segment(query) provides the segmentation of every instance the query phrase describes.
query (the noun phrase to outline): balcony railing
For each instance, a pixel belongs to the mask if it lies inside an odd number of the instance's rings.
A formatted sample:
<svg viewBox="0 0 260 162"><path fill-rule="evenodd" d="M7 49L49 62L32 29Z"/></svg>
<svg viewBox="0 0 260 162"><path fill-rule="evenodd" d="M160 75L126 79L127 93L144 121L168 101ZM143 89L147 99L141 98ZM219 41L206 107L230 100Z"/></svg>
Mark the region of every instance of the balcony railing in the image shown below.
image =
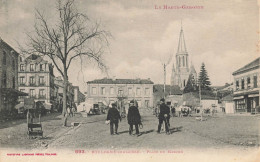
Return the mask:
<svg viewBox="0 0 260 162"><path fill-rule="evenodd" d="M46 95L39 95L38 99L46 99Z"/></svg>
<svg viewBox="0 0 260 162"><path fill-rule="evenodd" d="M45 86L47 84L45 82L41 82L40 81L39 86Z"/></svg>
<svg viewBox="0 0 260 162"><path fill-rule="evenodd" d="M30 86L36 86L36 83L29 83Z"/></svg>

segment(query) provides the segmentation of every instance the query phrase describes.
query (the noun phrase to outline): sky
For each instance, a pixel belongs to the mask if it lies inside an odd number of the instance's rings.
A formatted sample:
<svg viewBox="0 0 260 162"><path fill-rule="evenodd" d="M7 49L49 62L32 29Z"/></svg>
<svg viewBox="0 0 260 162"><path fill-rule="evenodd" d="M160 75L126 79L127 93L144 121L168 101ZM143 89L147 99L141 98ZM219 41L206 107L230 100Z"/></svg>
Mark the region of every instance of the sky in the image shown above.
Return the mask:
<svg viewBox="0 0 260 162"><path fill-rule="evenodd" d="M182 23L186 45L190 60L199 74L201 63L204 62L212 85L222 85L233 82L232 72L238 69L259 57L257 50L257 45L259 38L259 13L257 4L257 0L225 0L220 2L219 0L74 0L79 11L87 15L92 22L101 22L103 29L110 32L112 36L109 40L109 46L104 52L104 60L109 68L109 77L134 79L137 78L145 79L149 78L156 84L163 84L163 68L162 63L167 62L173 56L167 68L167 83L170 84L171 71L174 62L175 66L175 56L177 49L180 30ZM55 23L55 0L0 0L0 37L19 52L17 42L23 45L26 41L26 32L32 32L35 19L35 9L41 9L47 16L49 21ZM69 80L75 85L80 86L81 91L86 91L86 82L92 80L106 77L107 75L101 71L93 64L84 59L83 66L79 66L78 61L73 62L69 71ZM163 9L163 5L172 6L203 6L203 9ZM61 75L56 71L55 76ZM162 9L158 9L160 5Z"/></svg>

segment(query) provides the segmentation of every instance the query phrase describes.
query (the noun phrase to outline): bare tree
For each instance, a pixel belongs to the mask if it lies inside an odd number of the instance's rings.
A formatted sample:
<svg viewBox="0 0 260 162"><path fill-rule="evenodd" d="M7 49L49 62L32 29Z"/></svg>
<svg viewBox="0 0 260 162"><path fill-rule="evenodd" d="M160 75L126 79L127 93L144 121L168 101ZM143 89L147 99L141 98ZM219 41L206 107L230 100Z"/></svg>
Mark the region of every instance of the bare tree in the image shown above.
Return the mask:
<svg viewBox="0 0 260 162"><path fill-rule="evenodd" d="M67 87L69 78L68 77L68 71L72 62L79 57L81 64L83 61L83 59L88 59L93 60L97 63L99 68L106 71L106 67L102 59L102 56L104 52L104 47L108 46L108 39L107 39L110 35L110 33L104 30L100 29L100 23L91 23L87 16L81 13L79 13L75 4L74 0L67 0L65 1L57 0L56 12L58 13L58 17L53 23L48 21L44 14L38 10L36 10L36 19L34 27L34 32L27 34L28 38L28 42L26 45L26 47L21 50L22 53L31 54L36 54L48 57L53 63L59 72L62 76L64 81L63 98L63 106L64 126L66 126L67 120L66 110L67 100Z"/></svg>

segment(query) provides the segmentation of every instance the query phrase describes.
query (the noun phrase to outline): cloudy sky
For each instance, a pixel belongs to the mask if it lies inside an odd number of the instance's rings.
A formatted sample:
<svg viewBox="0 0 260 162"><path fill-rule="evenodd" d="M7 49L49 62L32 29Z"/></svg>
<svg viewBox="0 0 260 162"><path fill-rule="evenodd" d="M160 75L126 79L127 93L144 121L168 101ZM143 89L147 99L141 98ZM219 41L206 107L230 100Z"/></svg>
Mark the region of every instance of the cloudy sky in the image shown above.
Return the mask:
<svg viewBox="0 0 260 162"><path fill-rule="evenodd" d="M204 62L211 81L213 85L222 85L228 82L232 82L232 77L231 73L258 57L257 48L259 26L259 22L257 0L224 0L220 2L219 0L75 0L78 6L79 11L88 15L91 21L98 21L102 22L102 27L111 32L113 38L110 39L110 45L104 56L105 61L109 67L109 76L119 78L149 78L156 83L163 83L163 73L162 62L166 62L170 55L175 56L177 50L179 35L182 21L187 49L191 60L198 74L202 62ZM21 45L26 41L25 32L31 31L34 23L34 16L35 8L45 11L51 21L56 22L51 18L53 17L55 4L54 0L0 0L0 37L16 49L18 41ZM86 61L81 69L75 61L71 67L69 74L70 81L75 85L79 85L83 92L86 90L86 81L105 77L106 75L100 71L93 65ZM172 6L203 6L203 9L163 9L163 5ZM174 56L167 68L167 82L170 83L172 64L176 62ZM162 9L157 9L160 5Z"/></svg>

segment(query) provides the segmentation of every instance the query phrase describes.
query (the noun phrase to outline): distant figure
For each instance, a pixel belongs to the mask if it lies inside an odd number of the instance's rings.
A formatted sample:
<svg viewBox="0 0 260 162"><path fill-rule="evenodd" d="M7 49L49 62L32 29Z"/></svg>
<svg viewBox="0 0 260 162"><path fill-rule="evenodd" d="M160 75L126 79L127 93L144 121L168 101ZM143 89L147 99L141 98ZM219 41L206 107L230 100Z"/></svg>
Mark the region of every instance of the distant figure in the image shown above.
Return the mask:
<svg viewBox="0 0 260 162"><path fill-rule="evenodd" d="M175 107L173 106L171 110L172 116L175 117Z"/></svg>
<svg viewBox="0 0 260 162"><path fill-rule="evenodd" d="M76 110L74 106L72 109L71 115L72 113L72 116L76 116L75 115Z"/></svg>
<svg viewBox="0 0 260 162"><path fill-rule="evenodd" d="M163 123L164 120L165 124L166 134L168 135L170 134L169 130L169 126L170 112L170 108L165 104L165 100L163 97L160 101L161 103L160 107L159 122L157 133L160 133L161 127Z"/></svg>
<svg viewBox="0 0 260 162"><path fill-rule="evenodd" d="M113 135L118 135L118 127L119 119L121 122L121 117L119 112L116 107L116 105L114 102L112 105L112 108L109 108L107 116L107 119L105 120L110 121L110 134ZM114 124L115 126L115 134L114 131Z"/></svg>
<svg viewBox="0 0 260 162"><path fill-rule="evenodd" d="M68 116L71 116L71 109L69 105L67 105L67 112Z"/></svg>
<svg viewBox="0 0 260 162"><path fill-rule="evenodd" d="M83 104L83 111L87 110L86 109L85 104Z"/></svg>
<svg viewBox="0 0 260 162"><path fill-rule="evenodd" d="M138 109L135 105L134 107L134 101L132 101L134 100L130 101L130 106L128 112L127 118L129 126L129 135L134 135L132 134L133 132L133 125L135 125L136 133L137 137L138 136L140 135L138 125L139 124L141 123L141 117Z"/></svg>

